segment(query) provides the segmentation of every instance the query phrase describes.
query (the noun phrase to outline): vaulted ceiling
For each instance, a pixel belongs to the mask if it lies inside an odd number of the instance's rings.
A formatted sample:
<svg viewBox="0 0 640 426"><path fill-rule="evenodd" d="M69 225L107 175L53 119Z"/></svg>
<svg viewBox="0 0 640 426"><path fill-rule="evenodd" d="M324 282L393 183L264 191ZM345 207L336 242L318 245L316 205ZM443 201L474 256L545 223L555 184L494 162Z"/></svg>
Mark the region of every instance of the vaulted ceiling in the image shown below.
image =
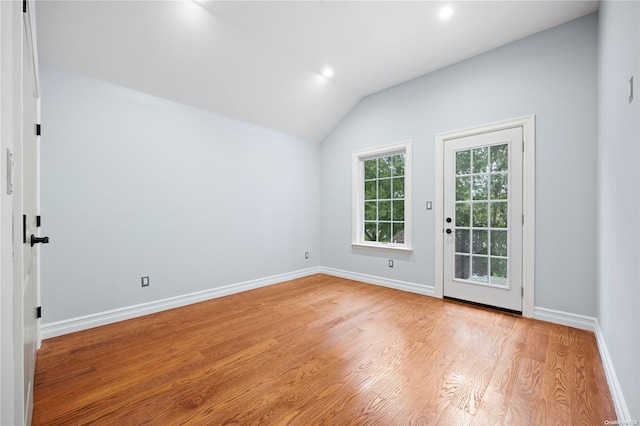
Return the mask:
<svg viewBox="0 0 640 426"><path fill-rule="evenodd" d="M359 101L365 96L516 40L596 11L599 2L587 1L306 1L63 1L37 1L36 10L39 57L42 63L265 127L310 141L321 141ZM454 14L446 21L437 16L445 4L452 8ZM321 75L327 66L335 72L330 79Z"/></svg>

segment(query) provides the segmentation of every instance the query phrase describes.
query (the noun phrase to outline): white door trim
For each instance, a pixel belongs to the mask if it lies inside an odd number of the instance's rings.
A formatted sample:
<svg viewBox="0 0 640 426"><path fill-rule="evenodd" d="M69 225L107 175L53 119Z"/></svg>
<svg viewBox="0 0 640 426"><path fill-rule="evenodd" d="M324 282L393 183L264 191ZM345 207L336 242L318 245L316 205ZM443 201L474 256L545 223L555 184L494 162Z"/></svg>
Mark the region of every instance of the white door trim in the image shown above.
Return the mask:
<svg viewBox="0 0 640 426"><path fill-rule="evenodd" d="M523 288L523 317L533 317L534 311L535 257L535 116L531 115L472 128L437 134L435 140L435 176L436 180L435 203L435 277L434 285L435 297L443 298L444 288L443 250L444 238L443 232L444 212L443 206L444 194L444 143L448 140L511 128L521 127L523 131L524 148L523 157L523 204L524 220L522 244L523 262L522 280Z"/></svg>

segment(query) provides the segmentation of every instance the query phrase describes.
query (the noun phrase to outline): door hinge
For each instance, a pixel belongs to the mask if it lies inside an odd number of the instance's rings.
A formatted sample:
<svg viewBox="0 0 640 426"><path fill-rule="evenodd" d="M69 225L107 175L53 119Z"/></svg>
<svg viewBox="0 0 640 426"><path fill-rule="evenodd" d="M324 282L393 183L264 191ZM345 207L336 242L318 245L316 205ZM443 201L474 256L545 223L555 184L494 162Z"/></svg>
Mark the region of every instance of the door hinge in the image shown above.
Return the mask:
<svg viewBox="0 0 640 426"><path fill-rule="evenodd" d="M41 306L38 306L36 309L36 318L39 319L42 317L42 310Z"/></svg>
<svg viewBox="0 0 640 426"><path fill-rule="evenodd" d="M524 154L525 150L525 143L523 140L522 145L522 151Z"/></svg>
<svg viewBox="0 0 640 426"><path fill-rule="evenodd" d="M23 243L27 243L27 238L26 236L27 232L26 227L27 229L27 216L25 215L23 215Z"/></svg>
<svg viewBox="0 0 640 426"><path fill-rule="evenodd" d="M525 217L523 213L521 219L522 225L524 225L525 221Z"/></svg>
<svg viewBox="0 0 640 426"><path fill-rule="evenodd" d="M41 227L41 217L42 216L38 215L36 217L36 227Z"/></svg>
<svg viewBox="0 0 640 426"><path fill-rule="evenodd" d="M524 297L524 287L521 287L521 297Z"/></svg>
<svg viewBox="0 0 640 426"><path fill-rule="evenodd" d="M23 13L26 13L27 11L27 0L23 0Z"/></svg>
<svg viewBox="0 0 640 426"><path fill-rule="evenodd" d="M40 136L41 134L41 124L36 124L36 136Z"/></svg>

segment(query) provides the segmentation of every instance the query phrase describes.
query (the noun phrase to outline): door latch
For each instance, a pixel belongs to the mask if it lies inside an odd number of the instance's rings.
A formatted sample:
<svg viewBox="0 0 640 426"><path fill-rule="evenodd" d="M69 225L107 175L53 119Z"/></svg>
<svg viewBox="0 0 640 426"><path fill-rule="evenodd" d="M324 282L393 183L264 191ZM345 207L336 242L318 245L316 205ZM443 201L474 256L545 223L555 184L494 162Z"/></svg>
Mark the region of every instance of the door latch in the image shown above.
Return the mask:
<svg viewBox="0 0 640 426"><path fill-rule="evenodd" d="M30 240L30 244L32 247L36 244L38 243L47 244L49 243L49 237L36 237L36 236L32 234Z"/></svg>

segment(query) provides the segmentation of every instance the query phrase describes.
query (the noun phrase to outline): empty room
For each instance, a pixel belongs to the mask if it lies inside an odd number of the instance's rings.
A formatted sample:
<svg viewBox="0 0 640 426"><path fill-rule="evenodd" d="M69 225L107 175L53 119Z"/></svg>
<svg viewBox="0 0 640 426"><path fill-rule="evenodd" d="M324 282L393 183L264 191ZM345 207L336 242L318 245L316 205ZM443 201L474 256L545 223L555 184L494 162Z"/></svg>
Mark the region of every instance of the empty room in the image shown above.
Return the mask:
<svg viewBox="0 0 640 426"><path fill-rule="evenodd" d="M87 1L0 1L0 167L0 425L320 425L640 425L640 230L640 1L225 1L209 0Z"/></svg>

